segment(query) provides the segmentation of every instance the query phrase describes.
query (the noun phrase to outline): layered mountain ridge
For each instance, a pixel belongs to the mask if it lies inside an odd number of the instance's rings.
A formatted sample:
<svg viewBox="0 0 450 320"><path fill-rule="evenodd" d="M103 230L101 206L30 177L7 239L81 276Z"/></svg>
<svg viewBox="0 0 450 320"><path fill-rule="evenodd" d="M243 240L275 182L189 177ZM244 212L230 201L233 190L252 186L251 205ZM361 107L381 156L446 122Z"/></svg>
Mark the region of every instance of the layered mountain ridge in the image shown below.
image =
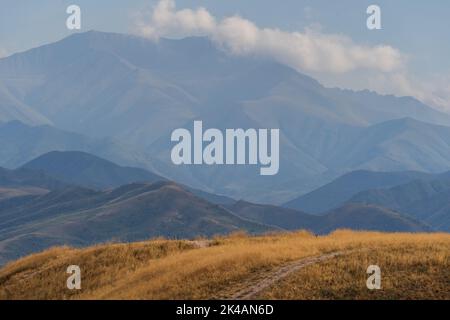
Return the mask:
<svg viewBox="0 0 450 320"><path fill-rule="evenodd" d="M280 204L312 190L344 173L361 169L380 171L407 171L441 172L450 169L449 138L450 115L439 112L410 97L383 96L369 91L356 92L323 87L319 82L286 66L264 59L231 55L217 48L207 38L189 38L177 40L162 39L156 42L133 36L92 31L73 35L57 42L8 57L0 60L0 87L7 88L8 94L0 92L0 105L8 105L9 114L0 117L4 121L16 119L29 124L22 116L10 116L25 112L23 106L36 114L25 117L35 119L32 123L51 124L58 128L98 139L112 139L129 144L131 148L109 148L99 155L116 160L126 158L127 162L120 164L142 167L169 178L194 187L234 197L243 196L246 200ZM174 166L170 159L170 132L179 127L191 129L193 120L202 120L206 127L225 128L280 128L280 170L277 176L260 178L257 166L214 167ZM129 154L131 150L140 155L132 159L116 153ZM7 164L12 167L19 165L13 157ZM56 150L48 148L41 153Z"/></svg>

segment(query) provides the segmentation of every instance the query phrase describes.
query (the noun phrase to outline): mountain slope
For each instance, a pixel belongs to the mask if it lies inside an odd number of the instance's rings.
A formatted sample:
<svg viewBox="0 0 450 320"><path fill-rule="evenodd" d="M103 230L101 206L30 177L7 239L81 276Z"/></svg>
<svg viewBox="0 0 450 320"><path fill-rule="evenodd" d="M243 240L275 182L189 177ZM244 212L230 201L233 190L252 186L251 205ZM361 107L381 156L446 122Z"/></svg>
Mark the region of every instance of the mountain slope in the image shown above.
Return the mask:
<svg viewBox="0 0 450 320"><path fill-rule="evenodd" d="M421 178L423 179L429 177L430 180L434 175L418 172L409 171L405 172L378 172L363 170L359 170L348 173L317 189L307 194L292 200L285 204L286 207L304 211L315 214L322 213L342 205L353 196L362 191L370 189L390 187Z"/></svg>
<svg viewBox="0 0 450 320"><path fill-rule="evenodd" d="M22 168L43 172L48 175L75 185L83 186L89 188L96 188L100 189L111 188L134 182L154 182L165 179L161 177L143 169L119 166L109 161L84 152L74 151L70 151L62 152L54 151L43 155L25 164Z"/></svg>
<svg viewBox="0 0 450 320"><path fill-rule="evenodd" d="M4 209L16 205L16 201L21 201L17 199L28 199L33 196L45 194L52 190L57 190L62 188L66 188L68 184L47 175L41 172L37 172L32 170L24 169L9 170L0 167L0 206Z"/></svg>
<svg viewBox="0 0 450 320"><path fill-rule="evenodd" d="M374 189L361 192L352 197L348 202L355 203L374 204L402 212L427 223L437 229L450 232L450 173L444 173L431 180L416 180L394 187L383 189Z"/></svg>
<svg viewBox="0 0 450 320"><path fill-rule="evenodd" d="M0 79L0 122L7 122L15 120L18 120L31 125L40 125L51 124L50 120L38 112L33 108L27 105L21 98L14 95L10 90L3 82L1 78Z"/></svg>
<svg viewBox="0 0 450 320"><path fill-rule="evenodd" d="M400 214L399 213L382 207L373 205L357 204L347 204L330 212L323 216L325 222L320 230L320 233L327 233L334 230L339 229L368 230L381 230L387 232L427 232L432 230L430 227L423 223Z"/></svg>
<svg viewBox="0 0 450 320"><path fill-rule="evenodd" d="M122 165L148 168L152 172L152 163L157 161L148 154L140 151L134 146L113 139L105 138L97 139L88 137L82 134L75 133L59 129L53 126L47 125L27 125L19 121L11 121L6 123L0 123L0 142L2 146L0 150L0 165L9 168L16 168L46 153L53 151L78 151L87 152L97 156L109 159Z"/></svg>
<svg viewBox="0 0 450 320"><path fill-rule="evenodd" d="M221 207L197 197L177 184L169 182L159 182L152 184L133 184L102 192L79 188L71 188L52 192L7 209L0 208L0 263L20 256L56 245L65 244L79 246L114 240L133 241L162 236L173 238L192 238L198 236L209 236L243 230L253 233L258 233L277 229L242 219Z"/></svg>
<svg viewBox="0 0 450 320"><path fill-rule="evenodd" d="M405 167L409 170L431 172L442 172L448 170L449 166L450 152L450 127L437 125L420 121L408 117L388 121L365 128L359 132L359 134L351 138L347 141L346 145L341 148L338 156L333 159L333 163L339 166L344 165L354 168L362 168L375 171L403 171Z"/></svg>
<svg viewBox="0 0 450 320"><path fill-rule="evenodd" d="M5 169L0 167L0 187L36 187L49 190L55 190L63 188L68 186L68 184L62 181L45 174L46 173L31 170L24 168L13 170Z"/></svg>
<svg viewBox="0 0 450 320"><path fill-rule="evenodd" d="M309 230L314 232L320 229L323 222L322 218L299 211L276 206L255 204L244 201L239 201L228 207L231 211L244 218L259 222L267 225L271 225L280 227L286 230L301 230L299 229Z"/></svg>
<svg viewBox="0 0 450 320"><path fill-rule="evenodd" d="M87 188L101 189L118 187L125 184L140 182L153 182L167 180L164 178L144 169L133 167L124 167L107 160L85 152L75 151L52 151L32 160L21 167L23 170L27 170L36 174L41 173L69 184L75 185ZM225 205L234 203L236 200L222 195L218 195L188 186L182 185L182 187L199 197L215 204Z"/></svg>
<svg viewBox="0 0 450 320"><path fill-rule="evenodd" d="M307 229L320 234L329 232L338 228L351 228L357 230L404 231L430 231L428 227L384 208L362 205L353 205L322 216L309 215L295 210L265 205L260 205L239 201L231 205L227 203L227 210L222 206L206 201L178 184L163 181L151 184L136 183L105 191L96 191L80 187L65 187L48 193L14 197L0 202L0 264L23 255L57 245L83 246L112 240L133 241L160 236L175 238L192 238L198 236L209 236L243 230L254 233L286 229L290 230ZM205 192L200 196L211 196ZM224 197L217 197L221 202Z"/></svg>
<svg viewBox="0 0 450 320"><path fill-rule="evenodd" d="M292 209L266 205L261 205L250 203L243 201L239 201L228 207L239 216L266 224L280 227L287 230L296 230L303 229L311 231L317 234L325 234L338 229L367 230L390 232L427 232L432 230L428 225L399 213L380 206L360 204L346 204L340 207L330 211L323 215L313 215Z"/></svg>

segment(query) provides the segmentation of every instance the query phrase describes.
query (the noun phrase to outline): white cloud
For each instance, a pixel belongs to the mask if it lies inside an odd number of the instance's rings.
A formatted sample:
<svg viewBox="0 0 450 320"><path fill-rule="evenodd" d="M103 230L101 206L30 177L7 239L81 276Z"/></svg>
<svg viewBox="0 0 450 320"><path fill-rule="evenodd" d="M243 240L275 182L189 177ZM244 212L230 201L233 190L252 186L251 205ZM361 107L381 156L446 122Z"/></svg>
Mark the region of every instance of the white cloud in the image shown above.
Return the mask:
<svg viewBox="0 0 450 320"><path fill-rule="evenodd" d="M288 32L273 28L262 28L250 21L239 16L234 16L218 19L204 8L176 10L175 0L160 0L150 13L139 15L134 30L142 36L156 40L162 37L207 36L219 47L235 55L251 55L268 57L314 77L326 85L354 89L368 89L387 94L404 95L411 95L426 103L445 111L450 111L450 77L438 79L418 80L411 76L407 69L407 56L394 47L382 44L374 46L355 43L350 37L340 34L327 34L322 32L320 28L310 28L300 32Z"/></svg>
<svg viewBox="0 0 450 320"><path fill-rule="evenodd" d="M404 62L405 57L396 49L386 45L374 46L358 45L344 35L324 34L318 31L308 30L301 32L287 32L277 29L257 27L253 22L238 16L233 16L218 20L204 8L176 10L175 0L161 0L150 14L146 16L141 16L136 25L136 30L140 35L154 39L162 37L174 37L198 35L208 36L221 47L236 55L258 55L270 57L303 72L315 71L339 73L351 71L357 69L373 69L388 72L400 68Z"/></svg>
<svg viewBox="0 0 450 320"><path fill-rule="evenodd" d="M206 35L212 33L217 25L215 19L205 8L200 8L196 10L187 9L176 11L174 0L161 0L154 8L149 17L144 14L139 16L136 27L136 31L141 35L155 40L161 37L168 36L175 36L177 37L199 35Z"/></svg>
<svg viewBox="0 0 450 320"><path fill-rule="evenodd" d="M0 48L0 58L6 57L8 54L8 52L4 49Z"/></svg>
<svg viewBox="0 0 450 320"><path fill-rule="evenodd" d="M450 113L450 75L442 76L444 75L433 75L425 79L418 80L412 76L405 75L401 81L407 85L408 85L409 92L406 92L407 95L415 96L420 100L429 105L446 112Z"/></svg>

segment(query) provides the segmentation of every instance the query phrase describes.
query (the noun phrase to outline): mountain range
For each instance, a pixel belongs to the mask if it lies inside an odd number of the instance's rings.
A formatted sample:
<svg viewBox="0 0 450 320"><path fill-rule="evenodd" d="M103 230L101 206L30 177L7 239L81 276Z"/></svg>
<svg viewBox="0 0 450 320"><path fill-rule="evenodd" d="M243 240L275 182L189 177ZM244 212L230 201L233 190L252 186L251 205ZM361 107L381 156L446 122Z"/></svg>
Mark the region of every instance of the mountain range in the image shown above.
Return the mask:
<svg viewBox="0 0 450 320"><path fill-rule="evenodd" d="M362 191L352 197L348 202L357 203L371 204L385 207L405 214L413 218L424 222L431 226L436 230L440 230L450 232L450 172L438 175L433 179L418 179L393 187L381 189L373 189Z"/></svg>
<svg viewBox="0 0 450 320"><path fill-rule="evenodd" d="M78 187L68 188L20 200L14 197L15 206L0 204L3 210L0 210L0 263L33 252L57 245L85 246L91 244L112 241L136 241L162 236L173 238L193 238L199 236L210 236L244 230L253 233L260 233L276 229L255 222L242 219L218 205L213 204L197 197L174 183L166 182L158 182L153 184L131 184L107 191L95 191Z"/></svg>
<svg viewBox="0 0 450 320"><path fill-rule="evenodd" d="M116 161L122 165L142 167L170 179L211 192L258 202L281 204L313 190L345 173L356 170L444 172L450 168L450 115L435 110L410 97L383 96L369 91L357 92L324 87L319 82L288 67L266 59L230 55L205 38L161 39L157 42L133 36L93 31L70 36L60 41L0 59L0 121L18 120L34 128L50 127L88 137L89 141L70 149L67 135L61 137L63 149L45 148L46 143L55 145L55 136L40 138L39 148L31 147L32 157L12 156L2 151L7 167L14 168L43 153L54 150L76 150L89 152ZM274 177L259 177L257 166L174 166L170 160L170 133L177 128L191 128L195 119L203 121L205 127L226 128L280 128L280 172ZM16 141L26 138L10 133Z"/></svg>
<svg viewBox="0 0 450 320"><path fill-rule="evenodd" d="M1 169L0 176L0 264L27 254L57 245L83 246L110 241L135 241L161 236L173 238L192 238L200 236L210 236L242 230L253 233L306 229L319 234L327 233L338 228L350 228L358 230L405 231L432 231L429 226L419 221L380 206L369 204L346 204L321 216L310 214L297 210L269 205L256 204L209 193L165 180L154 181L155 175L142 169L121 167L111 162L83 152L50 152L15 170ZM85 188L94 185L96 189Z"/></svg>
<svg viewBox="0 0 450 320"><path fill-rule="evenodd" d="M431 179L437 175L413 171L395 172L382 172L363 170L358 170L343 175L329 183L324 185L313 191L288 202L283 206L311 213L316 214L324 213L332 209L342 205L347 202L355 195L362 191L373 189L387 188L405 183L418 179Z"/></svg>
<svg viewBox="0 0 450 320"><path fill-rule="evenodd" d="M325 87L315 80L289 67L261 57L244 57L227 53L206 38L161 39L157 42L134 36L92 31L73 35L59 41L0 59L0 219L0 263L56 245L82 246L114 240L137 241L152 237L191 238L244 230L251 233L259 233L305 229L321 235L340 228L387 231L450 231L450 176L447 172L450 168L450 115L433 109L413 98ZM179 127L192 130L193 120L201 120L205 129L280 128L280 170L276 176L259 176L259 166L178 166L171 163L171 132Z"/></svg>
<svg viewBox="0 0 450 320"><path fill-rule="evenodd" d="M432 228L416 219L403 215L398 212L379 206L370 204L354 203L345 204L330 211L323 215L313 215L300 211L287 208L249 203L243 201L239 201L229 208L239 216L266 224L279 227L288 230L309 230L317 234L325 234L338 229L369 230L392 232L417 232L432 231Z"/></svg>

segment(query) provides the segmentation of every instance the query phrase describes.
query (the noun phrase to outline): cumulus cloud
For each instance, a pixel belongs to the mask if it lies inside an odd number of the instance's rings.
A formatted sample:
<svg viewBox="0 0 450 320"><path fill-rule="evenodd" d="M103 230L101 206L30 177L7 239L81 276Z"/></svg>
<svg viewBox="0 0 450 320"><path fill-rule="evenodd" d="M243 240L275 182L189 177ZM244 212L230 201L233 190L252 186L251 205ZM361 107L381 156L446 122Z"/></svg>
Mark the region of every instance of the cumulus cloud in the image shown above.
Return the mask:
<svg viewBox="0 0 450 320"><path fill-rule="evenodd" d="M374 46L360 45L353 42L350 38L343 35L327 34L309 29L302 32L288 32L271 28L260 28L252 22L239 16L226 17L220 21L204 8L177 10L174 0L161 0L150 14L141 16L136 25L136 30L140 35L156 40L162 37L176 37L198 35L206 36L212 39L217 45L235 55L256 55L269 57L303 72L312 71L340 73L351 71L357 69L373 69L385 72L389 72L401 68L404 63L405 58L397 49L386 45Z"/></svg>
<svg viewBox="0 0 450 320"><path fill-rule="evenodd" d="M155 40L165 36L173 36L177 37L199 35L207 35L212 33L216 26L215 18L204 8L200 8L195 10L187 9L176 11L175 2L172 0L161 0L149 15L145 14L139 16L136 25L136 31L141 35Z"/></svg>
<svg viewBox="0 0 450 320"><path fill-rule="evenodd" d="M161 37L205 36L210 38L216 45L231 54L247 56L251 55L266 57L289 66L301 72L311 75L326 85L359 90L368 89L386 94L409 95L444 111L450 111L450 77L417 80L408 72L407 65L408 60L407 56L394 47L382 44L374 46L355 43L350 37L340 34L329 34L322 32L320 28L311 27L299 32L289 32L274 28L263 28L248 20L237 15L219 19L204 8L177 10L175 0L160 0L151 12L140 14L136 20L135 31L140 35L157 41ZM311 10L306 8L305 16L311 16Z"/></svg>

